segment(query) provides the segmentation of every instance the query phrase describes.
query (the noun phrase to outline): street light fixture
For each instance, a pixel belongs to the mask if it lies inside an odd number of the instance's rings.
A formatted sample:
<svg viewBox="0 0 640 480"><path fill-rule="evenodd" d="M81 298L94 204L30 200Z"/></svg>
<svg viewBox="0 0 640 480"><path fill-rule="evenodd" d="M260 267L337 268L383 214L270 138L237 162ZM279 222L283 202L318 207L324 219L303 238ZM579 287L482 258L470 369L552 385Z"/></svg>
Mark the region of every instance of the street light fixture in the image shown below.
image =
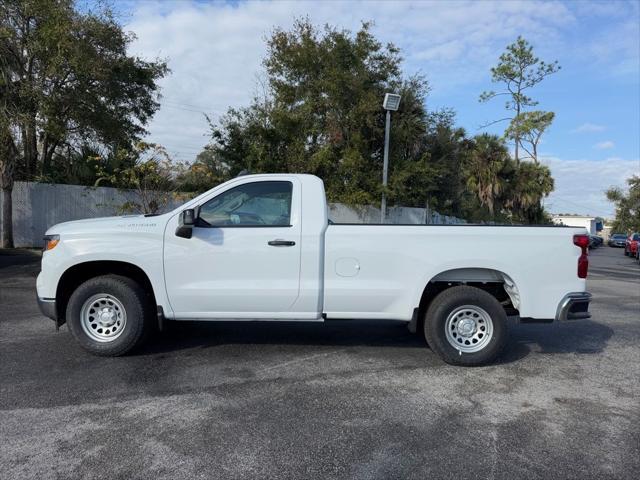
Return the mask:
<svg viewBox="0 0 640 480"><path fill-rule="evenodd" d="M397 111L399 107L401 96L398 94L394 94L386 93L384 99L383 104L383 108L388 111Z"/></svg>
<svg viewBox="0 0 640 480"><path fill-rule="evenodd" d="M388 161L389 147L390 133L391 111L397 111L399 107L401 97L399 94L387 93L386 92L383 103L383 107L386 111L385 140L384 147L383 168L383 190L387 186L388 174ZM384 190L383 191L381 205L381 223L385 223L386 213L386 200Z"/></svg>

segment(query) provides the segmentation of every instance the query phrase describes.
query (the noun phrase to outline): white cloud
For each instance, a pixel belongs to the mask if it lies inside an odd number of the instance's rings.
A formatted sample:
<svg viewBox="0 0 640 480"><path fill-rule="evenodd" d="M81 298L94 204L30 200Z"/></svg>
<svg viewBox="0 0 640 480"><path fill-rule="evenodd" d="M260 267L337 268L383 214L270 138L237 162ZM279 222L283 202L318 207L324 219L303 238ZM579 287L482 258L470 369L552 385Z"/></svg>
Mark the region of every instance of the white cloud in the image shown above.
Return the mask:
<svg viewBox="0 0 640 480"><path fill-rule="evenodd" d="M594 145L594 148L599 149L611 149L615 147L615 145L613 141L608 140L606 141L599 142Z"/></svg>
<svg viewBox="0 0 640 480"><path fill-rule="evenodd" d="M590 123L584 123L578 127L573 130L572 129L572 133L589 133L600 132L606 130L606 126Z"/></svg>
<svg viewBox="0 0 640 480"><path fill-rule="evenodd" d="M546 208L553 213L572 213L614 217L615 207L606 199L605 191L612 186L625 187L627 178L640 172L640 159L629 160L613 157L601 161L581 160L565 160L554 157L543 158L543 163L549 166L555 181L555 190L545 202Z"/></svg>

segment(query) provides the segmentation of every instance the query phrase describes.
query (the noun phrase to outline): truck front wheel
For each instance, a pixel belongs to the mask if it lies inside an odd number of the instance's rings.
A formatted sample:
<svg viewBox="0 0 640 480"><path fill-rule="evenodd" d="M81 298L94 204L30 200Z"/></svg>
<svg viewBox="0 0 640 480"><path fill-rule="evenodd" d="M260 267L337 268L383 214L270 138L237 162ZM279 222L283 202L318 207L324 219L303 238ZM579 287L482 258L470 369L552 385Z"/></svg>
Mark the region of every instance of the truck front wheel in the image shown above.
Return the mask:
<svg viewBox="0 0 640 480"><path fill-rule="evenodd" d="M505 346L508 334L506 313L495 297L483 290L468 286L456 286L443 291L432 301L427 311L424 324L425 337L429 345L445 362L456 365L476 366L488 363L495 359Z"/></svg>
<svg viewBox="0 0 640 480"><path fill-rule="evenodd" d="M90 279L78 286L69 299L66 311L66 321L73 335L83 348L94 354L104 356L117 356L125 354L141 344L148 330L151 309L144 291L136 282L127 277L116 275L106 275Z"/></svg>

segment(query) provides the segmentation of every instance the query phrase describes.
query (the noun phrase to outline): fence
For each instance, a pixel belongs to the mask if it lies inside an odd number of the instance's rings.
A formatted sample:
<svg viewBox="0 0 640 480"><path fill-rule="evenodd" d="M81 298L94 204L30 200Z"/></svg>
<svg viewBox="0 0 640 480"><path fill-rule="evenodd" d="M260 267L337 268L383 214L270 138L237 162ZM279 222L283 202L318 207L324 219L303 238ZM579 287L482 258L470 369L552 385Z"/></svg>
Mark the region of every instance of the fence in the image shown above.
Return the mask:
<svg viewBox="0 0 640 480"><path fill-rule="evenodd" d="M120 190L115 188L36 183L32 182L16 182L12 193L14 242L16 247L42 247L42 238L47 229L55 224L67 221L82 219L117 215L121 205L136 198L133 192ZM395 224L458 224L466 221L453 217L445 216L422 208L392 207L388 209L386 223ZM380 209L372 206L354 208L342 204L329 204L329 218L336 223L380 223ZM180 206L178 201L168 206L167 211Z"/></svg>
<svg viewBox="0 0 640 480"><path fill-rule="evenodd" d="M466 221L457 217L442 215L435 211L423 208L419 208L396 206L387 208L386 219L385 223L390 224L464 224ZM353 207L338 203L329 203L329 218L336 223L380 223L381 213L380 209L372 206L360 207Z"/></svg>

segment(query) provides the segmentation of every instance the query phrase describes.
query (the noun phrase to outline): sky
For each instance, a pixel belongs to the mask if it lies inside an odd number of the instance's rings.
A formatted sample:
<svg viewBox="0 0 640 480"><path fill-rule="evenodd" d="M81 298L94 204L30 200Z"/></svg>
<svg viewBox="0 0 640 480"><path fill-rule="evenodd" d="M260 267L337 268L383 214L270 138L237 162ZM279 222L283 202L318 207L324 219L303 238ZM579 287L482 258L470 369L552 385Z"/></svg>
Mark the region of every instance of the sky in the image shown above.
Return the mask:
<svg viewBox="0 0 640 480"><path fill-rule="evenodd" d="M481 125L504 116L504 100L478 103L480 92L500 87L491 83L490 70L506 46L522 34L534 47L536 54L545 61L559 60L562 70L547 79L532 92L542 110L556 111L556 119L540 145L541 160L551 168L557 189L545 201L546 208L553 213L575 213L613 217L615 207L605 199L604 191L611 186L624 186L626 177L640 173L640 1L565 2L503 1L325 1L200 2L186 1L118 1L115 8L126 29L137 34L129 52L147 59L166 59L172 72L160 82L162 97L160 110L149 125L149 141L160 143L178 160L191 161L208 141L208 127L204 113L216 121L228 108L246 106L258 90L264 74L265 39L275 27L290 28L295 18L308 17L314 24L334 26L356 31L364 20L374 22L373 33L383 43L392 42L402 50L404 75L421 74L429 80L432 90L426 101L426 109L453 108L457 113L457 123L473 135L485 131L502 134L504 124L482 129Z"/></svg>

